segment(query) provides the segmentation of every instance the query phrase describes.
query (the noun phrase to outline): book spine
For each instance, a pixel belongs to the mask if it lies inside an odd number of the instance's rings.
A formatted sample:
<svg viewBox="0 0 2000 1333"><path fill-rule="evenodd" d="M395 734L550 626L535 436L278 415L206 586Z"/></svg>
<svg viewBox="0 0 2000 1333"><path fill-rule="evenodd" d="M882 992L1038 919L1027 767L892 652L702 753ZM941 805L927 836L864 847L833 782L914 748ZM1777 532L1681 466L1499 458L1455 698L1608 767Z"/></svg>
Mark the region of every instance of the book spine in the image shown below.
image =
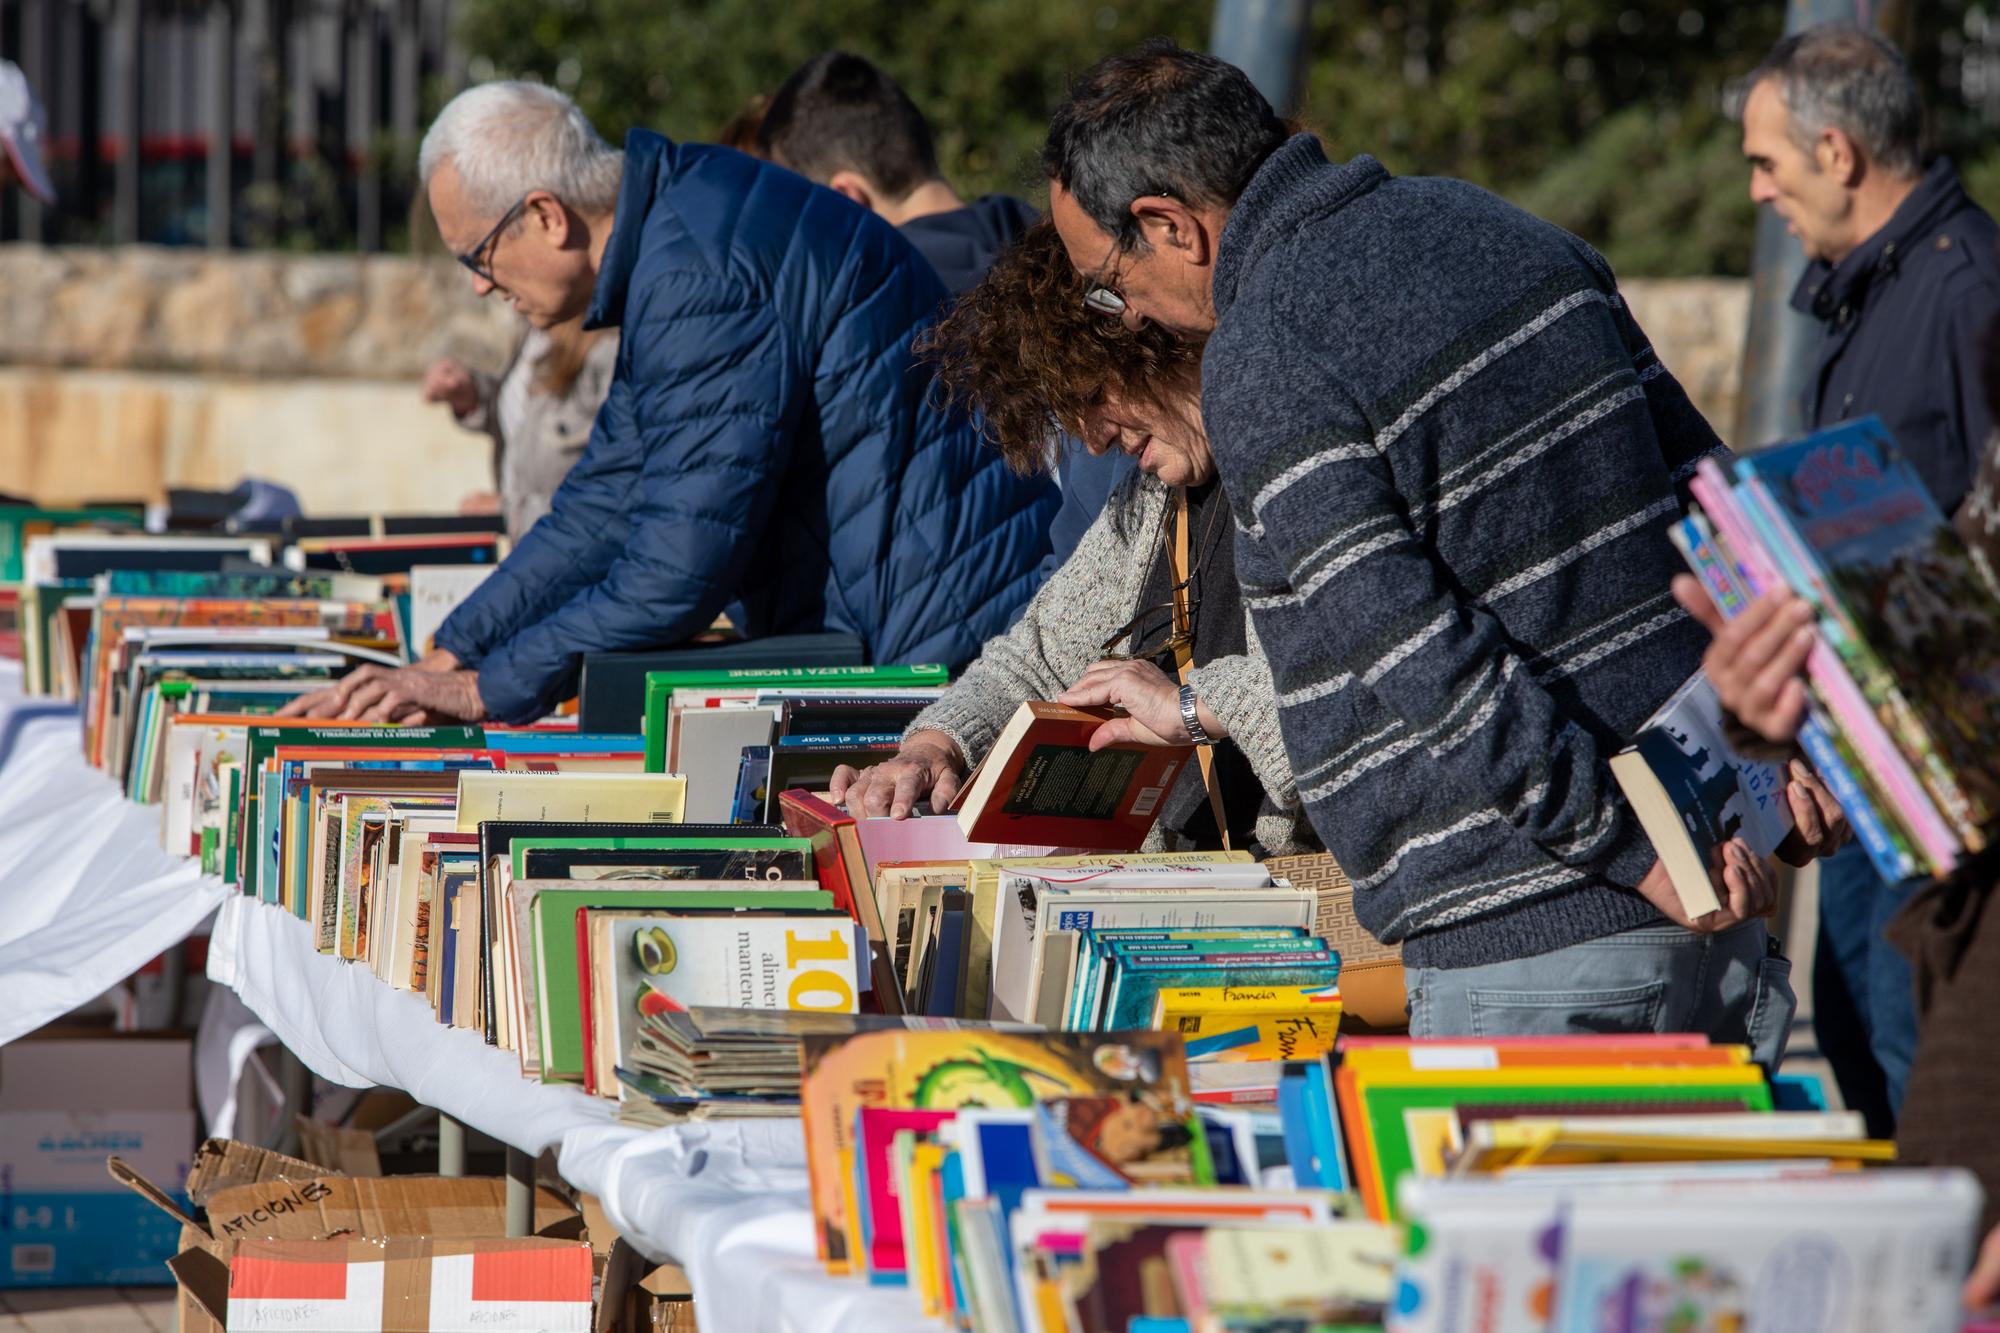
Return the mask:
<svg viewBox="0 0 2000 1333"><path fill-rule="evenodd" d="M1932 873L1942 876L1957 868L1956 840L1843 664L1821 636L1815 639L1806 666L1808 677L1821 688L1830 713L1884 787L1892 805L1912 833ZM1708 516L1731 546L1745 591L1754 596L1785 584L1744 517L1726 476L1712 460L1704 459L1690 486Z"/></svg>
<svg viewBox="0 0 2000 1333"><path fill-rule="evenodd" d="M1809 717L1801 728L1799 738L1801 747L1849 819L1850 824L1876 870L1887 882L1896 883L1911 876L1915 868L1910 859L1897 847L1874 804L1867 797L1838 753L1833 741L1819 719Z"/></svg>
<svg viewBox="0 0 2000 1333"><path fill-rule="evenodd" d="M1761 478L1738 467L1744 479L1737 489L1748 521L1777 560L1785 579L1820 610L1823 634L1912 766L1957 838L1974 851L1985 844L1972 803L1925 726L1883 662L1868 643L1833 586L1823 563L1798 533Z"/></svg>
<svg viewBox="0 0 2000 1333"><path fill-rule="evenodd" d="M1890 882L1898 882L1914 873L1914 860L1895 838L1841 754L1817 706L1802 724L1799 740L1803 750L1840 805L1877 872ZM1671 538L1725 617L1733 620L1749 603L1727 556L1727 549L1713 532L1704 513L1698 508L1670 530Z"/></svg>

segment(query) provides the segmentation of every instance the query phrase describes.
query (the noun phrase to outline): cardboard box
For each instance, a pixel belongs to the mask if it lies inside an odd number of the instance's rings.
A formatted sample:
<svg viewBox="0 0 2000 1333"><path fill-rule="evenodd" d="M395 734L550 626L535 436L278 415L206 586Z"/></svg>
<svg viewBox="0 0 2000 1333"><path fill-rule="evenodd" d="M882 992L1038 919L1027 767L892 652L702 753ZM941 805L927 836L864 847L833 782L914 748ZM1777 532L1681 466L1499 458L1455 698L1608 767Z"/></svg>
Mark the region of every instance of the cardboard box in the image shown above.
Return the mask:
<svg viewBox="0 0 2000 1333"><path fill-rule="evenodd" d="M505 1246L504 1179L419 1177L355 1178L326 1174L322 1168L241 1144L205 1143L190 1174L189 1199L206 1213L200 1220L172 1196L115 1158L109 1165L112 1176L181 1224L178 1251L167 1263L180 1287L180 1333L221 1333L229 1308L232 1262L242 1245L264 1241L418 1241L470 1243L460 1253L478 1253L483 1245ZM533 1227L538 1237L568 1241L583 1240L583 1222L577 1211L549 1189L537 1189ZM298 1333L335 1327L309 1322L289 1326Z"/></svg>
<svg viewBox="0 0 2000 1333"><path fill-rule="evenodd" d="M532 1238L505 1240L330 1239L313 1241L244 1241L231 1259L227 1326L231 1333L450 1333L591 1333L593 1270L591 1247L585 1241Z"/></svg>
<svg viewBox="0 0 2000 1333"><path fill-rule="evenodd" d="M126 1158L173 1197L183 1199L194 1138L191 1051L188 1039L91 1031L36 1036L0 1049L0 1287L165 1284L173 1280L165 1265L178 1249L178 1230L173 1221L105 1178L103 1162L110 1153Z"/></svg>

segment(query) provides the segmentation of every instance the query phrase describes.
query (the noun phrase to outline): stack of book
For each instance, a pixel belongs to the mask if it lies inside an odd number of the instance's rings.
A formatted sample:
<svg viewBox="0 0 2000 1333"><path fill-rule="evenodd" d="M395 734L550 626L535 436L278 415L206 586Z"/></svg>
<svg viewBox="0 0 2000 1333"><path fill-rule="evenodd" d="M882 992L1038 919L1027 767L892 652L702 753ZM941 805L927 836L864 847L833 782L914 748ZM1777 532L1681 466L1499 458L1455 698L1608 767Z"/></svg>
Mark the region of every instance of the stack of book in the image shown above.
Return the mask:
<svg viewBox="0 0 2000 1333"><path fill-rule="evenodd" d="M715 822L764 822L775 817L774 793L795 789L824 790L840 764L865 767L895 754L903 731L943 690L948 674L940 665L907 666L815 666L658 671L645 675L644 731L648 769L683 773L689 778L693 819Z"/></svg>
<svg viewBox="0 0 2000 1333"><path fill-rule="evenodd" d="M1256 1228L1280 1262L1323 1263L1326 1245L1365 1260L1359 1282L1298 1279L1254 1298L1268 1308L1309 1287L1356 1318L1381 1318L1399 1245L1388 1226L1342 1218L1343 1169L1329 1155L1336 1128L1323 1064L1295 1066L1300 1091L1267 1114L1199 1108L1192 1094L1183 1044L1173 1033L1063 1034L1033 1030L963 1027L948 1031L882 1030L801 1038L802 1103L818 1250L829 1271L914 1288L927 1312L975 1329L1125 1329L1131 1319L1184 1314L1180 1278L1169 1283L1166 1248L1176 1236L1205 1242L1213 1229ZM1216 1240L1226 1285L1238 1275L1224 1252L1234 1238ZM1253 1279L1228 1288L1224 1305L1260 1289Z"/></svg>
<svg viewBox="0 0 2000 1333"><path fill-rule="evenodd" d="M1878 418L1868 417L1735 461L1733 473L1706 461L1691 486L1700 506L1673 530L1675 542L1724 614L1733 617L1760 593L1787 587L1812 604L1818 635L1806 664L1811 696L1800 744L1841 805L1875 866L1891 883L1918 874L1944 875L1989 845L2000 810L2000 771L1992 763L1992 739L2000 733L2000 602Z"/></svg>
<svg viewBox="0 0 2000 1333"><path fill-rule="evenodd" d="M1172 1333L1217 1329L1565 1330L1764 1327L1806 1301L1819 1328L1956 1330L1955 1283L1971 1259L1982 1198L1967 1173L1887 1168L1893 1145L1865 1138L1859 1115L1811 1109L1809 1081L1769 1082L1743 1049L1688 1036L1522 1038L1476 1041L1344 1037L1329 1056L1282 1063L1276 1103L1235 1108L1201 1102L1181 1036L1167 1031L1078 1034L960 1028L949 1032L875 1031L801 1038L801 1101L820 1257L829 1271L913 1289L927 1312L979 1333L1136 1329Z"/></svg>

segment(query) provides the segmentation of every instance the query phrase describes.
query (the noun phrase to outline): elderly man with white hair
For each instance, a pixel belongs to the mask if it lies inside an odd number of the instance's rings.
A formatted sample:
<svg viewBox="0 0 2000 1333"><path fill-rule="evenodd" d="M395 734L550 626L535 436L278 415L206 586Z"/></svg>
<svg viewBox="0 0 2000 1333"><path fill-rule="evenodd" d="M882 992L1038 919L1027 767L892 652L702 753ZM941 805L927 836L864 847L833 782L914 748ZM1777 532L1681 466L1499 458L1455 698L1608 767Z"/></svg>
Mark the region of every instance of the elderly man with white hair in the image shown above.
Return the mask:
<svg viewBox="0 0 2000 1333"><path fill-rule="evenodd" d="M538 328L575 318L622 329L616 373L585 450L543 517L436 636L437 648L411 669L366 668L293 706L309 716L532 720L573 691L580 653L665 645L695 637L723 610L748 635L834 630L859 635L874 661L966 662L1031 593L1055 499L1043 483L1013 476L964 416L934 409L909 347L947 298L938 278L894 228L833 192L740 152L632 131L622 153L607 146L566 96L539 84L504 82L470 88L445 107L423 142L419 168L439 230L482 296L496 291Z"/></svg>

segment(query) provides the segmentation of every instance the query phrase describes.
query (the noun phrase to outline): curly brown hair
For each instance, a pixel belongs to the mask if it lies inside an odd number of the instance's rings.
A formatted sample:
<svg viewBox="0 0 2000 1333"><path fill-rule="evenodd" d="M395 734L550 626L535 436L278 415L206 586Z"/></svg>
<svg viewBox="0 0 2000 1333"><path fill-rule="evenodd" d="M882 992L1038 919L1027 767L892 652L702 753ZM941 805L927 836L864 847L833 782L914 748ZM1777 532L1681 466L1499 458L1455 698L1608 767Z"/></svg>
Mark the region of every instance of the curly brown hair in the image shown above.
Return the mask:
<svg viewBox="0 0 2000 1333"><path fill-rule="evenodd" d="M1117 320L1084 308L1085 282L1074 269L1054 225L1044 219L999 257L980 284L964 294L916 347L933 365L943 406L962 405L975 413L984 436L1022 476L1051 469L1054 456L1049 444L1054 426L1082 437L1086 414L1108 390L1160 404L1195 389L1200 350L1150 323L1135 334Z"/></svg>

